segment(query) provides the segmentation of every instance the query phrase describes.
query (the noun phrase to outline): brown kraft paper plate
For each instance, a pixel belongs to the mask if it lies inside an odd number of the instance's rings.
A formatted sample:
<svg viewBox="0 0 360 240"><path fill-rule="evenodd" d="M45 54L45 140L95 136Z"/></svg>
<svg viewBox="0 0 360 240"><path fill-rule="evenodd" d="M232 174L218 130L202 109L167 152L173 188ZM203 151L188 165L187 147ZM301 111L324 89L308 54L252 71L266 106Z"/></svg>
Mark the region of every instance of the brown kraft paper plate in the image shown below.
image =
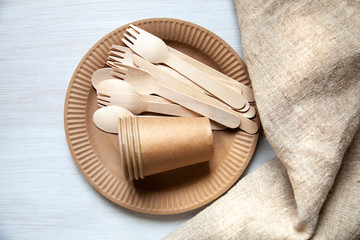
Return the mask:
<svg viewBox="0 0 360 240"><path fill-rule="evenodd" d="M106 198L121 206L138 212L163 215L180 213L192 210L202 206L217 198L231 187L244 171L252 156L258 140L258 134L250 135L239 129L233 130L213 131L214 139L214 157L209 162L201 163L145 177L144 179L135 181L126 181L121 170L118 136L101 131L92 123L92 115L97 110L96 93L90 82L92 73L99 68L105 67L109 51L112 45L124 45L121 40L126 28L130 25L125 25L109 33L95 44L82 59L76 69L69 84L65 101L64 114L64 121L65 131L70 151L77 166L90 184ZM143 19L132 23L161 38L170 46L187 54L202 62L247 85L251 85L245 65L239 55L224 41L213 33L195 24L181 20L164 18ZM254 118L258 122L258 117Z"/></svg>

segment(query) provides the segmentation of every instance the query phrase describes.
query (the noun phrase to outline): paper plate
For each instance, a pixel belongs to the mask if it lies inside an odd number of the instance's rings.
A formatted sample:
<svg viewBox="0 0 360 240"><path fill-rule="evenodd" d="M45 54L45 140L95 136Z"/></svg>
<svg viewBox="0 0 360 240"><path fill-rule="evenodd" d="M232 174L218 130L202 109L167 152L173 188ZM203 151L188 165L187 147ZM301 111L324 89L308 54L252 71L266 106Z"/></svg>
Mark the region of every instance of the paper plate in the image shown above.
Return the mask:
<svg viewBox="0 0 360 240"><path fill-rule="evenodd" d="M214 131L214 157L208 162L182 168L146 177L137 181L126 181L123 177L119 157L118 135L102 132L92 123L92 116L97 108L96 99L96 93L91 84L91 76L94 71L105 66L109 50L113 44L123 45L121 40L126 28L130 25L125 25L109 33L95 44L87 53L76 68L69 85L65 101L64 116L65 131L69 147L75 162L83 175L93 187L108 199L121 206L139 212L154 214L174 214L189 211L202 206L217 198L230 188L240 176L248 164L253 154L258 138L258 134L251 135L239 130ZM161 38L170 46L187 54L239 81L250 86L250 82L246 68L242 60L231 47L215 34L195 24L177 19L157 18L137 21L132 23Z"/></svg>

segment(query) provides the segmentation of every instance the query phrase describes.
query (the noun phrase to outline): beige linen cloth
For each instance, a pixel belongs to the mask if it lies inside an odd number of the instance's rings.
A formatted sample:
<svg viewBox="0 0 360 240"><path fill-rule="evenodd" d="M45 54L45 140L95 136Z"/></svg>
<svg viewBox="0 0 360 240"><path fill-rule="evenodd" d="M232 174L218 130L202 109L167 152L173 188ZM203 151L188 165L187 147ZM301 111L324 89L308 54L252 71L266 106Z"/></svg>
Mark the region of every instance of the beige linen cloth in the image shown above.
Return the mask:
<svg viewBox="0 0 360 240"><path fill-rule="evenodd" d="M242 38L244 54L254 91L263 128L268 140L276 152L277 158L269 161L241 180L225 195L169 235L166 239L334 239L360 239L360 133L359 128L360 110L360 1L337 1L235 0Z"/></svg>

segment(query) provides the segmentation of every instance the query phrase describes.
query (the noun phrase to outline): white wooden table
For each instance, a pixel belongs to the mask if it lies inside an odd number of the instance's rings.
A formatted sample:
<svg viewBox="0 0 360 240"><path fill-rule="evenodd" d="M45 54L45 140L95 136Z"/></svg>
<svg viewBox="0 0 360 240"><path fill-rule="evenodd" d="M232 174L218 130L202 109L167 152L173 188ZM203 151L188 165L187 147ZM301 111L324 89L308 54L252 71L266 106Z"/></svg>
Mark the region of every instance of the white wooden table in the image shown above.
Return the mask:
<svg viewBox="0 0 360 240"><path fill-rule="evenodd" d="M169 216L156 216L137 213L116 205L106 199L88 184L74 163L66 142L63 124L63 109L66 91L73 72L80 60L90 47L106 34L120 26L136 20L154 17L167 17L181 19L196 23L216 33L226 41L242 56L241 42L234 5L231 0L220 1L216 0L200 1L189 0L173 1L146 0L118 1L79 1L42 0L36 1L2 0L0 4L0 142L0 239L37 239L159 239L174 230L178 226L198 213L201 209L182 214ZM275 156L274 152L261 134L257 150L246 172L250 172L261 163Z"/></svg>

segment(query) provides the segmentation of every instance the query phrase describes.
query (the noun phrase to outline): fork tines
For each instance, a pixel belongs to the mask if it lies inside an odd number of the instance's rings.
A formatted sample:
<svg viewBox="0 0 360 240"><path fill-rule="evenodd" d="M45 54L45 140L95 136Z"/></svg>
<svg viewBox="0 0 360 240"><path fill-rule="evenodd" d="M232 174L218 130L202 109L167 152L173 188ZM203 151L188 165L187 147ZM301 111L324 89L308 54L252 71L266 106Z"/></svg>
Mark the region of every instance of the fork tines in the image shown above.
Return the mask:
<svg viewBox="0 0 360 240"><path fill-rule="evenodd" d="M124 80L124 77L127 75L125 71L121 71L123 70L120 68L113 68L111 72L112 75L119 79Z"/></svg>
<svg viewBox="0 0 360 240"><path fill-rule="evenodd" d="M98 92L97 99L98 107L104 107L110 105L110 96L105 94L99 93Z"/></svg>
<svg viewBox="0 0 360 240"><path fill-rule="evenodd" d="M126 29L126 30L136 38L136 35L137 37L140 33L140 32L144 31L144 30L132 24L130 24L130 27Z"/></svg>
<svg viewBox="0 0 360 240"><path fill-rule="evenodd" d="M108 60L110 60L111 61L107 64L117 63L125 65L134 66L132 59L133 51L129 48L124 46L114 45L113 45L109 53ZM117 67L114 65L108 65L112 67Z"/></svg>
<svg viewBox="0 0 360 240"><path fill-rule="evenodd" d="M125 53L125 48L128 48L123 46L117 45L112 45L110 50L113 50L117 52Z"/></svg>
<svg viewBox="0 0 360 240"><path fill-rule="evenodd" d="M106 64L109 66L113 68L117 68L121 66L118 65L122 64L122 63L121 59L119 59L115 57L110 56L109 55L108 60Z"/></svg>
<svg viewBox="0 0 360 240"><path fill-rule="evenodd" d="M109 60L107 61L107 65L108 65L112 67L112 71L114 71L122 73L125 75L127 73L125 73L127 70L126 65L125 65L120 62L116 62Z"/></svg>
<svg viewBox="0 0 360 240"><path fill-rule="evenodd" d="M126 32L128 33L124 33L124 38L122 38L122 41L127 45L133 45L137 38L137 37L141 31L141 29L131 24L130 23L130 27L126 29Z"/></svg>
<svg viewBox="0 0 360 240"><path fill-rule="evenodd" d="M109 55L111 57L123 59L124 57L125 52L113 50L110 50Z"/></svg>

